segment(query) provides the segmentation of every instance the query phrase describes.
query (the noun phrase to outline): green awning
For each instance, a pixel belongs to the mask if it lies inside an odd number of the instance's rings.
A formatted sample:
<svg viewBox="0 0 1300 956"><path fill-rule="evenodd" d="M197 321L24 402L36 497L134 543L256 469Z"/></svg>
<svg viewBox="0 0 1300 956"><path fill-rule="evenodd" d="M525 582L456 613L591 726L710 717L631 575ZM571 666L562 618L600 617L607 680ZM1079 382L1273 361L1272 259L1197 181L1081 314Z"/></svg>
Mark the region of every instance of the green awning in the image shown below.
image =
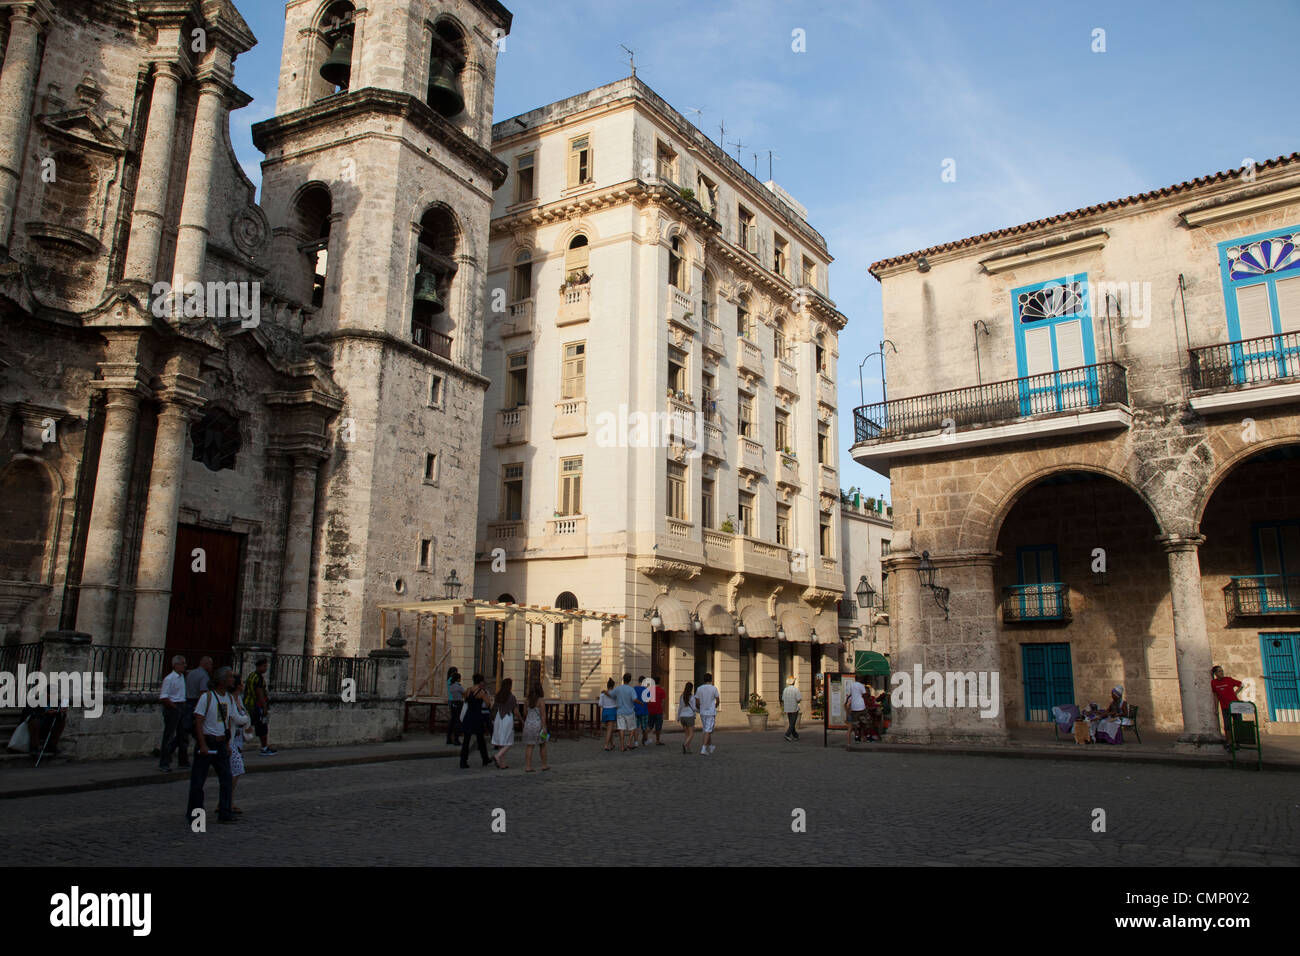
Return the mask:
<svg viewBox="0 0 1300 956"><path fill-rule="evenodd" d="M876 652L868 651L855 651L855 673L860 675L879 676L888 676L891 672L890 663L886 656Z"/></svg>

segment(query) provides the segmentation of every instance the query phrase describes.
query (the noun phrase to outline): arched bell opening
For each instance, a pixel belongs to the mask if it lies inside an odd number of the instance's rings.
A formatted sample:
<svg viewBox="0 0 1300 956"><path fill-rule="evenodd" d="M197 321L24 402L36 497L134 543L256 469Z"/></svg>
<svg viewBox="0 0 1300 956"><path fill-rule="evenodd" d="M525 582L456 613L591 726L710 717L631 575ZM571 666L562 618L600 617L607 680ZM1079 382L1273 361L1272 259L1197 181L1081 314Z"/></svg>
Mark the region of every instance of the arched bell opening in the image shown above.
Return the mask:
<svg viewBox="0 0 1300 956"><path fill-rule="evenodd" d="M316 74L319 79L313 101L350 89L352 79L352 72L355 7L349 0L338 0L323 10L317 32L317 54L319 65Z"/></svg>
<svg viewBox="0 0 1300 956"><path fill-rule="evenodd" d="M449 311L454 277L457 269L458 228L450 210L435 205L423 214L417 249L417 268L411 322L412 342L445 358L451 358L451 333L454 327L454 321Z"/></svg>
<svg viewBox="0 0 1300 956"><path fill-rule="evenodd" d="M467 61L467 48L464 35L458 26L448 19L441 19L434 27L430 55L426 101L430 107L445 117L452 118L464 112L466 104L464 93L463 76Z"/></svg>

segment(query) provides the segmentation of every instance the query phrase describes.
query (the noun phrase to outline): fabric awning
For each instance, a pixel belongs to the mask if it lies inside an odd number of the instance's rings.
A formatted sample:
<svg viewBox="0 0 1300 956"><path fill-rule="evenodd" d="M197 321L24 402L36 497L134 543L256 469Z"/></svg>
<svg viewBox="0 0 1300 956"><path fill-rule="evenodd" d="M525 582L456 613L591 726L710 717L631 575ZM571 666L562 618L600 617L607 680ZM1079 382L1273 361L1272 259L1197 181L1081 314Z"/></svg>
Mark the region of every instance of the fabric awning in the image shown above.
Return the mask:
<svg viewBox="0 0 1300 956"><path fill-rule="evenodd" d="M870 651L855 651L855 673L860 675L877 676L888 676L891 672L890 665L887 657L879 653Z"/></svg>
<svg viewBox="0 0 1300 956"><path fill-rule="evenodd" d="M666 595L660 595L655 600L653 606L663 620L662 631L691 631L692 629L688 613L684 607L675 599Z"/></svg>
<svg viewBox="0 0 1300 956"><path fill-rule="evenodd" d="M794 611L787 611L780 617L780 624L785 633L785 640L789 642L808 643L812 641L810 624Z"/></svg>
<svg viewBox="0 0 1300 956"><path fill-rule="evenodd" d="M731 616L720 605L706 601L699 606L696 611L702 625L699 633L718 636L735 636L735 623Z"/></svg>
<svg viewBox="0 0 1300 956"><path fill-rule="evenodd" d="M751 605L741 611L741 621L746 629L746 637L761 639L774 639L776 635L775 624L762 608L756 605Z"/></svg>

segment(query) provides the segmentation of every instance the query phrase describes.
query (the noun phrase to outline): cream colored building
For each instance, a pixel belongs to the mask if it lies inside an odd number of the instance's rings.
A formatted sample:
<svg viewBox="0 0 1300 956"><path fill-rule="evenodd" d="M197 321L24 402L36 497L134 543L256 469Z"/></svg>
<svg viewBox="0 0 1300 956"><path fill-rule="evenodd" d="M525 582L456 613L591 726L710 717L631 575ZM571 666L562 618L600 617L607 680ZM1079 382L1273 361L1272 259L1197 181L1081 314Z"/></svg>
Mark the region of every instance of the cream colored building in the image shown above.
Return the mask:
<svg viewBox="0 0 1300 956"><path fill-rule="evenodd" d="M839 631L844 650L838 663L841 671L855 670L856 652L866 652L887 657L891 654L888 599L889 585L883 562L890 552L892 535L892 518L884 504L877 505L874 499L864 498L859 493L842 496L840 510L840 542L845 581L845 593L839 604ZM857 592L864 577L868 587L868 608L861 607ZM874 674L873 687L884 690L884 675ZM834 662L828 661L824 669L830 670ZM883 662L874 658L877 668Z"/></svg>
<svg viewBox="0 0 1300 956"><path fill-rule="evenodd" d="M526 653L550 694L590 696L609 676L659 676L676 698L685 682L711 670L721 689L723 722L742 720L742 697L757 691L775 708L779 678L791 672L809 689L811 669L838 641L835 603L842 591L835 371L838 333L846 322L828 297L826 244L791 197L752 176L634 76L495 124L492 149L510 170L493 208L483 371L490 379L484 416L475 597L627 614L621 633L607 629L605 639L559 627ZM474 656L476 665L494 658L486 647Z"/></svg>
<svg viewBox="0 0 1300 956"><path fill-rule="evenodd" d="M877 262L870 269L882 283L885 334L899 346L888 358L889 401L856 410L854 459L890 477L895 511L889 570L896 671L1000 672L1002 705L996 717L980 717L973 709L911 708L897 715L896 732L917 737L1003 738L1011 726L1049 733L1053 705L1107 701L1115 683L1139 709L1141 728L1177 732L1184 747L1218 746L1219 713L1209 687L1213 663L1244 682L1268 734L1300 732L1300 499L1296 463L1300 434L1300 153L1292 155ZM918 568L926 551L936 568L938 590L921 589Z"/></svg>

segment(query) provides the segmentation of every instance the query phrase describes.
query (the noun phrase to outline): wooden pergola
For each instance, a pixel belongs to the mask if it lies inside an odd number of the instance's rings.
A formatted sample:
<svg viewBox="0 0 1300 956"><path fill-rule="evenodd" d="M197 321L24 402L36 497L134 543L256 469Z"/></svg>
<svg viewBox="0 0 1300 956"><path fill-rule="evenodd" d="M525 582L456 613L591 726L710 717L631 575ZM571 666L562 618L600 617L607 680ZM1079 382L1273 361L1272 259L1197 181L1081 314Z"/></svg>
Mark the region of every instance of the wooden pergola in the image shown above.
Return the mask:
<svg viewBox="0 0 1300 956"><path fill-rule="evenodd" d="M401 630L403 618L414 621L415 633L410 642L414 650L411 673L418 673L420 641L424 618L430 618L429 626L432 633L430 674L436 674L445 664L453 650L451 635L447 634L446 645L439 654L437 631L437 617L445 617L457 624L464 623L464 618L472 615L474 622L491 621L505 623L522 621L527 627L595 621L604 627L624 621L627 615L579 609L564 609L541 605L531 605L484 600L454 598L379 604L382 641L389 633L389 613L393 613L394 627ZM503 648L498 644L498 673L503 662Z"/></svg>

